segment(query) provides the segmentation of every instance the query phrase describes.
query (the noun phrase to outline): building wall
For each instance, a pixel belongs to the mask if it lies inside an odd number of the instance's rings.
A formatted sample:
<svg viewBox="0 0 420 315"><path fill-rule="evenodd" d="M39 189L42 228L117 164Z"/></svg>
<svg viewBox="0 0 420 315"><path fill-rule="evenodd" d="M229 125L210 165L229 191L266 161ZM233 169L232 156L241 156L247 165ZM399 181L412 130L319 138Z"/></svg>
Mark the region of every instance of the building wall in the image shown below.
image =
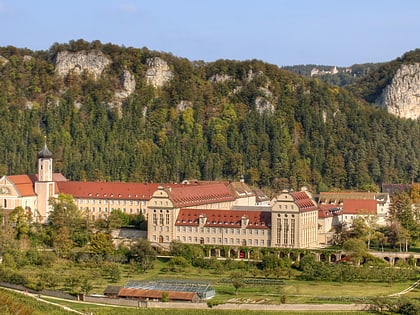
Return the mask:
<svg viewBox="0 0 420 315"><path fill-rule="evenodd" d="M318 208L310 211L303 211L298 205L291 194L287 193L283 193L272 200L272 222L271 231L272 247L279 247L305 248L317 245L318 243Z"/></svg>
<svg viewBox="0 0 420 315"><path fill-rule="evenodd" d="M148 240L152 242L165 243L169 243L175 239L175 231L174 233L176 219L180 210L174 207L173 202L169 199L169 195L163 188L159 188L152 196L150 200L147 204L148 230Z"/></svg>
<svg viewBox="0 0 420 315"><path fill-rule="evenodd" d="M255 246L266 247L270 246L270 229L235 228L213 227L188 226L177 225L175 228L176 235L175 240L183 243L196 244L226 245L241 246Z"/></svg>
<svg viewBox="0 0 420 315"><path fill-rule="evenodd" d="M74 201L78 208L86 214L88 213L90 219L93 220L102 219L106 219L113 210L120 209L123 213L130 214L138 214L142 213L144 216L146 213L146 200L128 200L120 199L86 198L75 198Z"/></svg>

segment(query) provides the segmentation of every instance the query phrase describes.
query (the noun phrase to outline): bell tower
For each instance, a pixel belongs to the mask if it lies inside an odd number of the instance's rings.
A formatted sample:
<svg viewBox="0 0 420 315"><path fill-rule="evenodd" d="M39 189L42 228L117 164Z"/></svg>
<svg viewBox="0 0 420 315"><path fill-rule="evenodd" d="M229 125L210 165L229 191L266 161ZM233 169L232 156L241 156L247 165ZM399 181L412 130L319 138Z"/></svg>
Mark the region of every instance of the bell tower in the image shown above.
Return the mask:
<svg viewBox="0 0 420 315"><path fill-rule="evenodd" d="M50 209L49 203L49 199L55 195L55 186L53 180L53 170L52 166L53 162L53 156L52 152L48 149L47 144L45 139L43 150L39 151L37 155L38 159L38 177L35 183L35 192L37 195L37 208L35 212L35 221L42 223L46 223L47 221Z"/></svg>

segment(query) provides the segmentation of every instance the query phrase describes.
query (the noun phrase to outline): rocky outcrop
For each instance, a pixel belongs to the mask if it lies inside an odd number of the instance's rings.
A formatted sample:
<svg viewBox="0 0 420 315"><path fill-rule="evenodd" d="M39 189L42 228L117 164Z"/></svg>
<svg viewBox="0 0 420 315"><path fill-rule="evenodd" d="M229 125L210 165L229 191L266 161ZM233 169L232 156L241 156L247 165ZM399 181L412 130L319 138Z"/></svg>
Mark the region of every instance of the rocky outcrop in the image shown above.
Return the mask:
<svg viewBox="0 0 420 315"><path fill-rule="evenodd" d="M181 112L189 108L193 108L193 103L189 101L188 101L183 100L179 102L176 106L177 112Z"/></svg>
<svg viewBox="0 0 420 315"><path fill-rule="evenodd" d="M121 118L122 112L122 102L134 92L136 87L136 83L134 75L128 70L126 69L120 77L120 81L121 87L122 89L116 91L114 95L114 101L108 104L112 108L116 108L118 113Z"/></svg>
<svg viewBox="0 0 420 315"><path fill-rule="evenodd" d="M210 81L214 83L224 82L230 80L232 80L232 77L228 75L224 74L215 74L209 78L209 82Z"/></svg>
<svg viewBox="0 0 420 315"><path fill-rule="evenodd" d="M111 63L111 60L105 56L102 52L98 51L82 51L76 52L62 51L57 54L55 66L56 72L61 76L65 76L71 72L78 74L80 74L86 71L92 74L95 79L99 77L107 66Z"/></svg>
<svg viewBox="0 0 420 315"><path fill-rule="evenodd" d="M146 61L148 68L146 72L146 82L156 87L162 87L173 78L173 74L168 65L166 61L158 57L148 58Z"/></svg>
<svg viewBox="0 0 420 315"><path fill-rule="evenodd" d="M9 61L9 60L2 56L0 56L0 66L6 65Z"/></svg>
<svg viewBox="0 0 420 315"><path fill-rule="evenodd" d="M116 98L121 100L126 98L133 93L136 87L136 82L134 76L130 71L126 69L123 73L120 78L120 82L122 89L116 92L115 95Z"/></svg>
<svg viewBox="0 0 420 315"><path fill-rule="evenodd" d="M261 115L265 113L270 113L270 114L274 113L275 109L274 105L263 97L258 96L255 100L256 109Z"/></svg>
<svg viewBox="0 0 420 315"><path fill-rule="evenodd" d="M382 92L376 103L386 108L388 112L402 118L407 118L416 119L420 117L420 63L408 65L402 65L395 74L391 82Z"/></svg>

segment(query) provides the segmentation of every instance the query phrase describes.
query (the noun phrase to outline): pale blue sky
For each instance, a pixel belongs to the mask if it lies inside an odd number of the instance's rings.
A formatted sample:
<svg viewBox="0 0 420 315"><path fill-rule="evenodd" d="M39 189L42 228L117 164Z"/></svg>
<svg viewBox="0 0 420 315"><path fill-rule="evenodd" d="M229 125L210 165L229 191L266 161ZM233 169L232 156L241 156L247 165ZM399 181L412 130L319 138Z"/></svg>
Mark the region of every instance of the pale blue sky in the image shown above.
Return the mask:
<svg viewBox="0 0 420 315"><path fill-rule="evenodd" d="M110 43L171 53L176 56L195 60L214 61L220 59L246 60L257 59L280 66L285 65L310 64L348 66L358 63L390 61L413 49L420 48L420 0L414 0L232 0L86 0L0 0L0 46L12 46L37 50L48 50L55 42L66 43L72 40L83 39L87 41L99 40L103 43Z"/></svg>

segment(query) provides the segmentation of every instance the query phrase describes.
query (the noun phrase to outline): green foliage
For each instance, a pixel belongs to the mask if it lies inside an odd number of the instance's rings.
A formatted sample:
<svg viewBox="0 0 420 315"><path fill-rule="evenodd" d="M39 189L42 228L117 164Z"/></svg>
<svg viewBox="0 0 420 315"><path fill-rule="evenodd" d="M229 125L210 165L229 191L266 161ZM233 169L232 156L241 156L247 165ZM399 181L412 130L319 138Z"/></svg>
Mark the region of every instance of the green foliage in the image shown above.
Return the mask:
<svg viewBox="0 0 420 315"><path fill-rule="evenodd" d="M106 256L111 254L114 250L114 246L112 240L111 235L106 233L97 233L92 235L89 245L89 249L92 253L106 257Z"/></svg>
<svg viewBox="0 0 420 315"><path fill-rule="evenodd" d="M36 52L10 47L0 47L0 54L10 61L0 68L0 116L2 120L0 132L3 136L3 145L0 151L0 171L9 174L36 173L36 153L42 145L44 134L48 135L49 146L54 152L55 170L74 180L113 180L147 182L176 182L193 178L208 180L219 179L237 180L242 174L251 185L276 189L309 187L312 191L355 188L372 189L383 183L420 181L416 160L420 158L420 126L417 121L399 119L378 108L368 106L355 95L371 100L378 95L401 63L414 62L420 60L419 51L409 52L398 60L380 65L352 65L352 74L365 78L347 89L330 86L320 80L300 76L258 60L240 61L221 60L211 63L193 62L167 54L141 49L78 40L63 44L55 44L46 52ZM70 74L63 78L56 75L53 61L59 51L76 51L83 50L99 50L113 61L96 82L89 74ZM156 89L145 83L146 59L157 55L167 61L174 73L174 79L163 88ZM125 68L133 74L137 82L135 92L119 106L112 106L114 93L121 89L119 77ZM258 98L272 103L272 112L259 113L255 102ZM347 79L343 76L339 82L331 81L332 84L344 84ZM217 76L226 75L226 80L209 80ZM135 220L137 225L144 225L144 220ZM121 224L117 221L109 224Z"/></svg>
<svg viewBox="0 0 420 315"><path fill-rule="evenodd" d="M10 213L9 218L10 222L13 223L17 232L17 238L20 238L19 239L28 234L29 230L29 223L31 220L31 216L21 207L17 207Z"/></svg>
<svg viewBox="0 0 420 315"><path fill-rule="evenodd" d="M151 246L149 242L145 239L138 239L137 242L132 245L130 249L130 258L135 262L139 269L144 272L148 269L153 268L153 263L156 258L156 252Z"/></svg>
<svg viewBox="0 0 420 315"><path fill-rule="evenodd" d="M238 295L238 291L241 287L245 286L244 277L243 273L241 272L232 272L230 276L230 278L231 282L235 289L235 293L237 297Z"/></svg>
<svg viewBox="0 0 420 315"><path fill-rule="evenodd" d="M370 307L370 310L376 312L380 314L390 314L388 313L396 314L411 315L415 315L419 314L420 310L420 303L413 299L409 299L403 296L398 298L380 297L374 298Z"/></svg>

